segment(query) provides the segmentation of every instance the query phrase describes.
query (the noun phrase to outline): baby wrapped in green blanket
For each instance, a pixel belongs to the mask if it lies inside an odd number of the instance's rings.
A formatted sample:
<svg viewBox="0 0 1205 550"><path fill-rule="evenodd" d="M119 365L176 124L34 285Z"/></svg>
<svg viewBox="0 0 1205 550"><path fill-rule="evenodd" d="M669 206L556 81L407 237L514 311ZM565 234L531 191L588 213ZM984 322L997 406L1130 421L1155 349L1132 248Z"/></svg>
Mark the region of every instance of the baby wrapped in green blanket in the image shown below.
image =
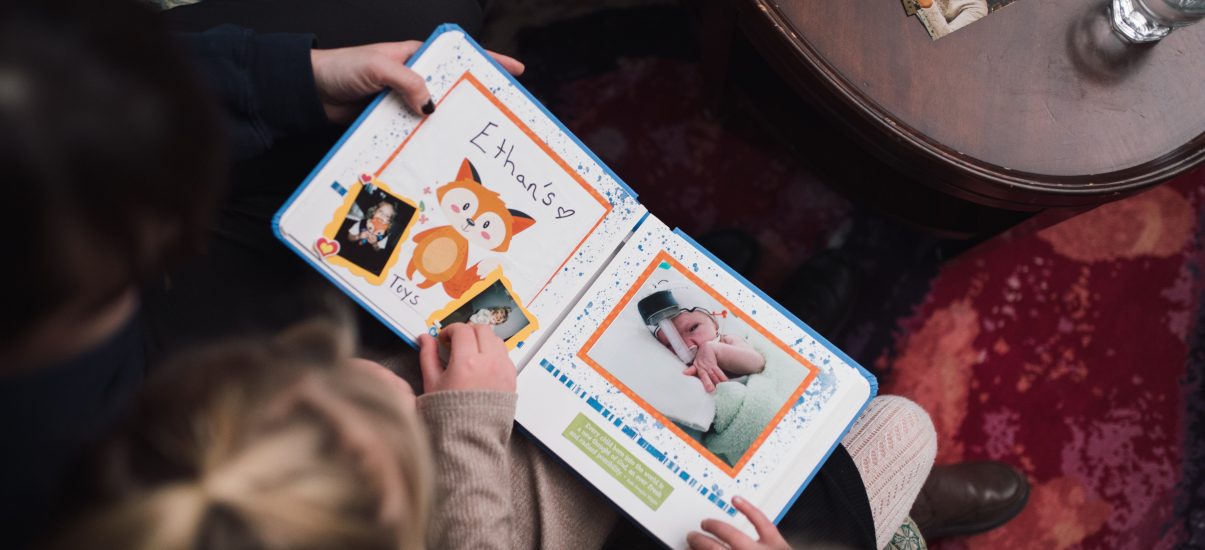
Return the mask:
<svg viewBox="0 0 1205 550"><path fill-rule="evenodd" d="M719 317L728 317L728 311L714 312L703 305L683 304L673 290L661 290L646 296L638 305L646 324L658 340L687 364L682 374L699 378L708 392L715 394L715 419L707 432L690 431L706 447L730 465L735 464L772 419L789 397L797 376L786 366L771 367L764 356L742 337L721 333Z"/></svg>
<svg viewBox="0 0 1205 550"><path fill-rule="evenodd" d="M744 381L732 381L718 384L715 394L716 412L712 427L702 435L702 444L730 465L735 465L786 402L797 385L799 376L794 369L776 362L768 362L762 372L748 376Z"/></svg>

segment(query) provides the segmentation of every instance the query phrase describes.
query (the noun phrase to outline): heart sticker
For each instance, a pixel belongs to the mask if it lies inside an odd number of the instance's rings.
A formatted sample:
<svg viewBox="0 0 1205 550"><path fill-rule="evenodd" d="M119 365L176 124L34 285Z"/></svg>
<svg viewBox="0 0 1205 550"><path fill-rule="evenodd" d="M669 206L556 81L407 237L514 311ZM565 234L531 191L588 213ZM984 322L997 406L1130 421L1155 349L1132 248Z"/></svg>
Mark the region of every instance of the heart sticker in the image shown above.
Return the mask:
<svg viewBox="0 0 1205 550"><path fill-rule="evenodd" d="M340 249L340 244L336 241L329 240L323 237L319 237L315 242L315 250L324 258L338 253Z"/></svg>
<svg viewBox="0 0 1205 550"><path fill-rule="evenodd" d="M360 180L364 183L371 183L373 179L373 175L366 173L364 173L360 175Z"/></svg>

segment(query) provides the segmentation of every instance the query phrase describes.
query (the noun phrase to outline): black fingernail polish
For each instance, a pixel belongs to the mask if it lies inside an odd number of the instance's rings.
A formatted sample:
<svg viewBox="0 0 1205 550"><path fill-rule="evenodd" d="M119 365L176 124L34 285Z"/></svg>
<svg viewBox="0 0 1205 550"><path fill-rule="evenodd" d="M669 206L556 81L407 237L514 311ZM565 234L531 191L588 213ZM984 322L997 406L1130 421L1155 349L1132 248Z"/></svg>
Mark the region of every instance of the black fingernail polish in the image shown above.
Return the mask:
<svg viewBox="0 0 1205 550"><path fill-rule="evenodd" d="M428 100L422 107L422 111L424 115L431 115L435 110L435 105L432 99L428 99Z"/></svg>

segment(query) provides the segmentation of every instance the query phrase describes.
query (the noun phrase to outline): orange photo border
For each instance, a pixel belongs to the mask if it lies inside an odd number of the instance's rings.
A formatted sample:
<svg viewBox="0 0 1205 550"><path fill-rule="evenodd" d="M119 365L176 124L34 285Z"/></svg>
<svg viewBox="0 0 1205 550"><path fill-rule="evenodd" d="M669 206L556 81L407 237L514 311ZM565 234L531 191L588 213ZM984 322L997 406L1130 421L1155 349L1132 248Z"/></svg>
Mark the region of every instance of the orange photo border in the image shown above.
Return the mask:
<svg viewBox="0 0 1205 550"><path fill-rule="evenodd" d="M648 266L577 353L578 357L645 410L730 477L735 478L772 431L781 421L818 374L818 368L769 332L667 253L663 250L659 252ZM635 296L658 267L664 261L717 301L735 316L746 323L769 341L795 359L808 370L808 374L735 465L730 466L650 405L595 361L588 355L602 335Z"/></svg>
<svg viewBox="0 0 1205 550"><path fill-rule="evenodd" d="M575 171L521 120L492 93L467 69L438 101L436 105L440 105L457 87L466 82L472 86L497 108L547 155L598 202L604 209L603 213L582 239L566 257L543 285L524 306L530 307L558 274L613 210L613 206ZM390 165L428 119L424 117L375 172L377 178Z"/></svg>

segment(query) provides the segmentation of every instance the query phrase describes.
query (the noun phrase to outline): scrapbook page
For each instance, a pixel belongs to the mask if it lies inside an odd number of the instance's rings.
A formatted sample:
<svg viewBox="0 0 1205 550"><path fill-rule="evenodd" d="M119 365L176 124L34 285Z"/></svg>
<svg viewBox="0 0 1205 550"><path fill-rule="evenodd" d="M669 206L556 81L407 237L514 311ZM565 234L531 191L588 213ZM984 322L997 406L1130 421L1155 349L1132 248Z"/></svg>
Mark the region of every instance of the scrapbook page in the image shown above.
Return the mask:
<svg viewBox="0 0 1205 550"><path fill-rule="evenodd" d="M671 547L686 547L686 535L708 516L733 522L753 536L754 528L730 505L733 494L750 500L771 517L781 517L878 388L872 376L683 235L650 215L519 375L517 422L651 533ZM699 374L709 369L716 377Z"/></svg>
<svg viewBox="0 0 1205 550"><path fill-rule="evenodd" d="M731 495L740 494L771 515L781 517L877 389L872 376L680 232L672 232L638 203L635 194L456 26L441 27L411 61L436 100L436 112L424 117L409 112L393 94L384 94L374 102L278 212L273 228L281 241L413 346L418 335L458 322L487 325L506 342L519 373L516 422L663 543L684 548L686 534L707 517L725 518L752 534L752 526L731 506Z"/></svg>
<svg viewBox="0 0 1205 550"><path fill-rule="evenodd" d="M436 332L442 325L472 320L488 324L507 342L517 363L522 361L542 332L549 328L645 212L632 192L456 27L444 27L415 56L412 69L424 75L437 107L433 115L421 117L408 111L393 94L384 95L373 104L281 210L274 225L280 239L412 344L421 332Z"/></svg>
<svg viewBox="0 0 1205 550"><path fill-rule="evenodd" d="M915 15L926 28L934 41L979 20L1016 0L901 0L907 16Z"/></svg>

